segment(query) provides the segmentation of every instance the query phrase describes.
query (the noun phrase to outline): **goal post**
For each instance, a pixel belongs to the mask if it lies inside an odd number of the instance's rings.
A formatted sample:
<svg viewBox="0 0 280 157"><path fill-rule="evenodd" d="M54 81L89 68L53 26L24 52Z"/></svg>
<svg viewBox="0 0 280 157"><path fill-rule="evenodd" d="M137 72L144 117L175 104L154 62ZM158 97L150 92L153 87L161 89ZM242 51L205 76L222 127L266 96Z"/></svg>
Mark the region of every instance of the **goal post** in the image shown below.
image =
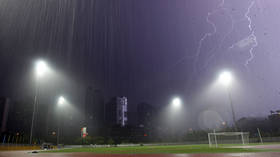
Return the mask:
<svg viewBox="0 0 280 157"><path fill-rule="evenodd" d="M210 146L211 148L214 144L216 147L220 144L240 144L244 145L249 144L249 132L215 132L211 133L208 133L209 148Z"/></svg>

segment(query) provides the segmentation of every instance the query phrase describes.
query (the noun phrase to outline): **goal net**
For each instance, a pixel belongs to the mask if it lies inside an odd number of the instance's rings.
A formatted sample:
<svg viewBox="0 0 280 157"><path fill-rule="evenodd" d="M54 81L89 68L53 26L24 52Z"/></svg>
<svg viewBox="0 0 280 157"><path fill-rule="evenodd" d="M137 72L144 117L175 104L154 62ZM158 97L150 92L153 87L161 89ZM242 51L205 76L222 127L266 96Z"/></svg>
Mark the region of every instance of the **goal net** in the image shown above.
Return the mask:
<svg viewBox="0 0 280 157"><path fill-rule="evenodd" d="M244 145L249 144L249 133L247 132L215 132L213 133L208 133L209 146L212 147L212 146L216 146L216 147L220 144L242 144Z"/></svg>

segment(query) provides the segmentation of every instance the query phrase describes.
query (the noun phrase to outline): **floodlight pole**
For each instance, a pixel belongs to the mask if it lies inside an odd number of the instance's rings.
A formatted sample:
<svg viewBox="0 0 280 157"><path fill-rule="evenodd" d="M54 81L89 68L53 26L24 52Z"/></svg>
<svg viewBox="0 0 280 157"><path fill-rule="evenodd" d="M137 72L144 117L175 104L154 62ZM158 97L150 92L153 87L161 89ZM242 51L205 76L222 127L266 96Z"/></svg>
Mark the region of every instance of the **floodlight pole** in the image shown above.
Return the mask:
<svg viewBox="0 0 280 157"><path fill-rule="evenodd" d="M58 113L58 119L57 134L57 147L58 149L59 145L60 132L62 132L63 128L61 130L60 125L62 120L62 124L63 122L63 113L60 117L60 113ZM58 105L64 105L65 103L65 98L61 96L60 96L57 103L58 107L58 112L60 112L60 108L63 107Z"/></svg>
<svg viewBox="0 0 280 157"><path fill-rule="evenodd" d="M30 146L32 144L33 130L34 125L35 113L36 108L38 99L39 86L39 82L37 77L36 80L36 85L35 89L36 87L35 91L36 89L35 93L33 106L33 110L32 119L31 126L30 137L29 142Z"/></svg>
<svg viewBox="0 0 280 157"><path fill-rule="evenodd" d="M230 103L232 113L232 117L234 125L235 131L237 131L238 130L236 121L235 110L234 110L232 98L230 89L229 88L228 86L227 89L226 88L228 95L228 96Z"/></svg>
<svg viewBox="0 0 280 157"><path fill-rule="evenodd" d="M64 137L62 135L63 130L63 126L61 129L60 125L63 125L63 114L59 115L61 114L58 114L58 119L57 134L57 148L59 148L59 142L64 141L62 140L64 139L60 140L60 136ZM60 112L59 110L58 112Z"/></svg>
<svg viewBox="0 0 280 157"><path fill-rule="evenodd" d="M59 126L60 124L58 119L58 123L57 134L57 149L59 146L59 142L60 128Z"/></svg>

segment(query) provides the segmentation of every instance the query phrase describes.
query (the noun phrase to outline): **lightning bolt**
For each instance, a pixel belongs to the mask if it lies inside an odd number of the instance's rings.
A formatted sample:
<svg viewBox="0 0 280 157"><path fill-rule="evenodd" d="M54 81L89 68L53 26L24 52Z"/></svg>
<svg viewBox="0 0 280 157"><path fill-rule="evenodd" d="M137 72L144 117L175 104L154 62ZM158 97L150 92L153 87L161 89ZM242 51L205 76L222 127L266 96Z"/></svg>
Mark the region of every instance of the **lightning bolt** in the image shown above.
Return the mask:
<svg viewBox="0 0 280 157"><path fill-rule="evenodd" d="M245 11L244 17L248 22L248 27L250 34L244 39L239 41L228 48L228 50L229 50L237 46L239 47L243 47L247 45L248 44L252 44L251 48L249 50L250 57L246 60L244 65L248 70L248 66L250 62L254 59L254 52L253 52L256 46L257 48L258 44L257 37L255 34L255 31L252 26L252 20L250 16L249 15L251 12L252 7L255 5L255 1L252 1L248 7L246 13Z"/></svg>
<svg viewBox="0 0 280 157"><path fill-rule="evenodd" d="M207 68L212 59L218 54L216 53L211 53L215 50L219 50L221 49L223 44L227 38L231 35L234 29L235 25L239 20L235 21L232 14L231 13L231 9L225 7L225 0L222 0L221 2L216 9L208 13L208 15L206 18L207 23L211 25L213 28L213 32L209 32L207 33L200 39L198 48L197 50L195 64L197 64L197 62L198 58L201 53L201 49L204 42L207 38L212 36L213 35L217 32L217 28L215 24L210 20L210 16L221 10L224 10L229 18L231 22L230 25L231 25L229 31L223 36L218 45L217 48L213 48L210 52L210 55L207 60L203 68Z"/></svg>
<svg viewBox="0 0 280 157"><path fill-rule="evenodd" d="M254 6L255 2L256 1L252 1L247 10L246 15L245 13L245 17L249 22L248 27L250 31L251 34L248 37L249 40L250 38L253 42L253 44L249 51L250 55L250 56L245 62L245 67L248 68L248 64L254 59L254 54L253 52L254 48L258 46L258 43L257 38L255 34L255 30L252 27L252 20L250 16L249 15L251 11L251 8Z"/></svg>
<svg viewBox="0 0 280 157"><path fill-rule="evenodd" d="M255 31L252 26L252 20L250 16L249 15L251 12L251 10L255 3L255 0L251 2L246 11L243 19L235 20L234 19L230 9L225 7L225 0L221 0L221 1L217 6L216 8L207 13L206 20L207 23L211 26L212 30L213 31L207 32L205 33L199 41L196 53L193 57L194 59L193 69L196 74L197 74L198 70L198 64L199 58L202 52L202 48L205 41L209 38L217 33L217 28L216 24L212 21L211 20L211 16L215 15L218 11L225 10L228 15L231 21L231 27L229 31L223 36L218 45L215 49L215 47L211 48L209 55L210 53L210 55L205 63L201 68L206 68L210 62L217 54L218 53L212 53L214 50L221 49L223 44L227 38L231 35L234 29L236 23L243 21L244 19L248 21L249 22L248 26L250 34L243 40L239 41L231 46L226 50L226 52L230 49L234 48L235 46L239 46L245 43L245 46L250 44L251 46L250 51L249 49L250 56L246 61L244 65L248 68L248 64L254 59L254 50L258 45L257 36L255 35ZM186 59L186 56L182 58L174 65L176 65L182 62Z"/></svg>
<svg viewBox="0 0 280 157"><path fill-rule="evenodd" d="M210 20L210 17L221 9L224 9L224 6L225 0L221 0L221 1L214 10L210 11L207 15L206 20L207 23L212 26L213 30L210 32L205 33L201 39L199 41L198 47L195 55L189 57L186 55L180 59L176 62L174 62L176 63L167 69L169 70L173 68L177 65L183 62L188 58L194 58L194 72L197 72L197 68L196 68L199 57L201 53L201 49L205 40L213 35L217 32L217 28L215 24L215 23ZM213 52L213 49L212 50Z"/></svg>
<svg viewBox="0 0 280 157"><path fill-rule="evenodd" d="M227 38L231 35L234 29L236 21L235 23L235 20L233 19L233 15L231 14L229 9L225 8L223 8L226 12L227 10L227 13L230 19L231 23L230 29L224 36L220 41L218 45L217 50L220 50L222 48L223 44ZM205 68L207 67L210 62L217 54L218 53L211 53L211 55L210 55L208 60L204 67ZM210 52L212 52L217 49L214 49Z"/></svg>
<svg viewBox="0 0 280 157"><path fill-rule="evenodd" d="M214 14L221 9L225 8L224 7L225 0L223 0L218 4L217 8L209 12L208 13L206 17L206 21L210 26L211 24L211 26L213 30L210 32L205 33L201 39L199 41L198 47L196 53L194 63L194 71L197 72L197 64L199 57L201 53L201 49L205 40L210 37L214 35L215 33L216 35L217 29L217 28L214 22L210 20L210 17Z"/></svg>

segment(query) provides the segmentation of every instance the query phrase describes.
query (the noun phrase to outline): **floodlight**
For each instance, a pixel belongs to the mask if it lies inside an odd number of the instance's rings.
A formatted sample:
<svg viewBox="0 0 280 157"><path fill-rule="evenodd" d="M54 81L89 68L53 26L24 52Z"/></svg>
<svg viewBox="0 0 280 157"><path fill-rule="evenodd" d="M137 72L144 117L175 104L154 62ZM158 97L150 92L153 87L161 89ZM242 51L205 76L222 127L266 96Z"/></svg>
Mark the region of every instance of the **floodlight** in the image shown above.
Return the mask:
<svg viewBox="0 0 280 157"><path fill-rule="evenodd" d="M229 86L231 84L232 80L232 76L231 72L227 71L222 72L219 76L219 82L225 86Z"/></svg>
<svg viewBox="0 0 280 157"><path fill-rule="evenodd" d="M62 96L60 96L58 100L58 104L59 106L63 106L65 103L65 98Z"/></svg>
<svg viewBox="0 0 280 157"><path fill-rule="evenodd" d="M36 76L41 77L44 75L47 70L48 67L46 62L42 60L40 60L36 62L35 68L36 72Z"/></svg>
<svg viewBox="0 0 280 157"><path fill-rule="evenodd" d="M172 107L177 108L181 107L182 103L181 99L177 97L173 99L172 102Z"/></svg>

